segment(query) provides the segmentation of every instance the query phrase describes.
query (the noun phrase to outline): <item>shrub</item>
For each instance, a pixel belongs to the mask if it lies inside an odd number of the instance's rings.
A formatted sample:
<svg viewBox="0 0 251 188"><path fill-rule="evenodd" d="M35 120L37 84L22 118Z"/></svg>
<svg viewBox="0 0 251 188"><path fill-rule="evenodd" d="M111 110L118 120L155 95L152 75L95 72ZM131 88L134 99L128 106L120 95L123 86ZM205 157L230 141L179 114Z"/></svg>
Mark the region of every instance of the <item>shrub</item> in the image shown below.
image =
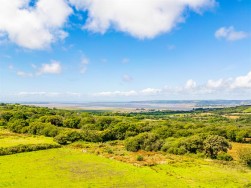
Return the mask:
<svg viewBox="0 0 251 188"><path fill-rule="evenodd" d="M66 145L65 144L74 142L82 139L81 134L79 132L73 131L64 131L66 132L62 132L55 137L54 136L54 140L58 143L62 145Z"/></svg>
<svg viewBox="0 0 251 188"><path fill-rule="evenodd" d="M136 159L138 161L143 161L144 160L143 156L139 155L138 155Z"/></svg>
<svg viewBox="0 0 251 188"><path fill-rule="evenodd" d="M218 160L231 161L233 160L233 157L229 154L225 152L220 152L219 154L218 152L217 158Z"/></svg>
<svg viewBox="0 0 251 188"><path fill-rule="evenodd" d="M242 130L238 132L236 136L236 141L239 142L245 142L245 139L248 135L248 131L244 130Z"/></svg>
<svg viewBox="0 0 251 188"><path fill-rule="evenodd" d="M203 137L197 135L186 138L171 138L167 139L165 143L161 149L162 151L174 154L181 155L187 153L195 153L202 152L203 148Z"/></svg>
<svg viewBox="0 0 251 188"><path fill-rule="evenodd" d="M242 162L246 165L251 166L251 150L247 148L241 148L243 149L239 149L237 152L238 156L241 161Z"/></svg>
<svg viewBox="0 0 251 188"><path fill-rule="evenodd" d="M63 132L54 137L54 141L58 143L58 144L65 145L68 143L68 137L67 133Z"/></svg>
<svg viewBox="0 0 251 188"><path fill-rule="evenodd" d="M83 141L94 142L102 142L103 140L102 136L103 136L101 132L93 130L88 130L80 132L81 136L81 138Z"/></svg>
<svg viewBox="0 0 251 188"><path fill-rule="evenodd" d="M25 120L19 119L21 120L14 120L13 122L9 122L7 126L8 128L9 129L14 132L19 133L20 133L23 127L29 126L29 125Z"/></svg>
<svg viewBox="0 0 251 188"><path fill-rule="evenodd" d="M51 144L36 144L24 145L20 144L20 145L4 148L0 148L0 156L3 155L9 155L17 153L27 152L41 150L49 149L54 148L59 148L60 146L61 145Z"/></svg>
<svg viewBox="0 0 251 188"><path fill-rule="evenodd" d="M231 149L231 146L229 142L223 137L216 135L211 135L207 137L203 144L204 146L204 151L207 156L216 159L219 152L227 152L228 149Z"/></svg>
<svg viewBox="0 0 251 188"><path fill-rule="evenodd" d="M8 124L5 122L6 121L0 120L0 128L2 126L6 126Z"/></svg>
<svg viewBox="0 0 251 188"><path fill-rule="evenodd" d="M70 117L72 118L68 118L63 121L63 125L64 127L75 128L80 128L80 121L81 119L77 117Z"/></svg>
<svg viewBox="0 0 251 188"><path fill-rule="evenodd" d="M137 136L126 139L125 144L125 146L128 151L132 151L134 152L139 150L140 149L148 151L156 151L160 150L163 144L164 143L162 139L159 138L157 134L151 133L142 133L138 135Z"/></svg>
<svg viewBox="0 0 251 188"><path fill-rule="evenodd" d="M193 153L201 152L203 149L203 137L197 135L193 135L195 136L192 136L184 140L183 143L185 147L185 148L188 152Z"/></svg>
<svg viewBox="0 0 251 188"><path fill-rule="evenodd" d="M110 148L109 148L106 150L108 154L113 154L114 153L112 149Z"/></svg>

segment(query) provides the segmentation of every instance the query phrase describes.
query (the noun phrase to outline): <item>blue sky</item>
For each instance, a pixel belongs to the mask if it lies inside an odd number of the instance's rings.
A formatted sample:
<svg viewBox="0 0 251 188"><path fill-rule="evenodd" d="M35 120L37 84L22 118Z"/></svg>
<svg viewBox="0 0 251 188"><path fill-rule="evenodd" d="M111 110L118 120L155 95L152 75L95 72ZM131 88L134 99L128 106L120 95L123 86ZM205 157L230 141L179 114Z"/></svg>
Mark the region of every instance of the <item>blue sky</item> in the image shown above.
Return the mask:
<svg viewBox="0 0 251 188"><path fill-rule="evenodd" d="M170 0L140 0L136 2L132 0L105 0L101 2L97 0L71 0L67 1L61 0L50 1L46 0L30 1L12 0L0 0L0 101L105 101L119 101L163 99L167 100L178 99L251 99L251 0L182 0L178 1Z"/></svg>

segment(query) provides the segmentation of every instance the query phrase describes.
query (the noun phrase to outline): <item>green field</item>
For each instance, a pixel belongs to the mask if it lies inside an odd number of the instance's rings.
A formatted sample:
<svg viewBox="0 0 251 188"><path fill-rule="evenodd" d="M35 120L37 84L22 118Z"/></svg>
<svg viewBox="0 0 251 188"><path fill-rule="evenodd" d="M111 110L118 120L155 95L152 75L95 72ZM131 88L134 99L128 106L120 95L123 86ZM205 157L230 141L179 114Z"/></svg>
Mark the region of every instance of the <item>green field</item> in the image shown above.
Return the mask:
<svg viewBox="0 0 251 188"><path fill-rule="evenodd" d="M251 107L245 110L243 111L246 113L251 113Z"/></svg>
<svg viewBox="0 0 251 188"><path fill-rule="evenodd" d="M4 148L14 146L21 144L25 145L32 144L56 144L53 140L53 138L46 137L42 136L36 136L20 134L13 133L5 129L2 129L0 126L0 148L2 147Z"/></svg>
<svg viewBox="0 0 251 188"><path fill-rule="evenodd" d="M240 166L235 166L219 164L211 161L207 161L200 159L194 159L186 157L182 157L178 160L164 164L151 167L138 167L125 163L88 153L84 153L79 150L64 148L55 149L18 154L0 157L0 187L220 187L245 187L251 184L251 170Z"/></svg>

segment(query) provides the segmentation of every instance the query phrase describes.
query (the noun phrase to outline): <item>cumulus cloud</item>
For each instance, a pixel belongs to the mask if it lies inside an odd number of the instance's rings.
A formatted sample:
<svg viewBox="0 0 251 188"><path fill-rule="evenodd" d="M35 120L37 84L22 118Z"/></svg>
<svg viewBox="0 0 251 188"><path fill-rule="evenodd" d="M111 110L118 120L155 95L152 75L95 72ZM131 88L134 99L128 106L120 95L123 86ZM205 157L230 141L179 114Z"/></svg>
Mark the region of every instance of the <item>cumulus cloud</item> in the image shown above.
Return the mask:
<svg viewBox="0 0 251 188"><path fill-rule="evenodd" d="M208 80L206 87L210 89L215 89L224 87L224 83L225 84L223 80L224 79L221 79L217 80Z"/></svg>
<svg viewBox="0 0 251 188"><path fill-rule="evenodd" d="M215 33L215 37L218 39L224 39L228 41L235 41L243 39L248 37L248 34L246 32L242 31L236 31L234 27L232 26L230 27L222 27L218 29Z"/></svg>
<svg viewBox="0 0 251 188"><path fill-rule="evenodd" d="M247 88L251 89L251 72L248 73L248 74L244 76L240 76L234 79L233 83L231 84L231 88Z"/></svg>
<svg viewBox="0 0 251 188"><path fill-rule="evenodd" d="M187 81L185 85L185 89L190 90L192 90L196 88L197 84L194 80L191 79Z"/></svg>
<svg viewBox="0 0 251 188"><path fill-rule="evenodd" d="M170 32L178 23L185 22L186 15L184 14L190 10L200 13L202 9L214 6L216 0L136 0L101 0L42 0L0 0L0 42L2 43L6 39L22 47L30 49L43 49L47 48L53 43L59 40L62 40L68 36L64 29L69 17L73 12L72 6L81 11L87 12L87 17L82 28L94 32L104 33L111 28L121 32L124 32L141 39L148 38L153 38L158 35L163 33Z"/></svg>
<svg viewBox="0 0 251 188"><path fill-rule="evenodd" d="M68 34L62 29L67 20L68 16L72 13L72 10L65 0L37 0L35 6L29 6L30 0L0 0L0 32L6 36L11 42L15 43L20 46L30 49L40 49L47 48L52 43L58 40L64 39Z"/></svg>
<svg viewBox="0 0 251 188"><path fill-rule="evenodd" d="M43 64L42 66L37 73L38 75L47 74L60 74L61 72L61 68L62 70L60 62L52 60L51 63L47 64Z"/></svg>
<svg viewBox="0 0 251 188"><path fill-rule="evenodd" d="M152 38L162 33L170 32L178 23L185 21L184 11L188 9L198 12L202 9L214 6L215 2L213 0L144 0L99 0L68 0L79 10L88 11L88 17L86 22L83 28L94 32L104 33L110 28L120 31L128 33L133 36L141 39L148 38Z"/></svg>
<svg viewBox="0 0 251 188"><path fill-rule="evenodd" d="M163 91L161 89L151 88L148 88L141 90L140 94L141 93L144 95L155 95L160 93Z"/></svg>
<svg viewBox="0 0 251 188"><path fill-rule="evenodd" d="M216 80L209 80L205 83L199 84L195 81L191 79L187 81L184 85L172 87L170 86L166 86L162 88L147 88L137 91L133 90L129 91L125 91L103 92L93 94L93 96L98 97L114 97L118 96L123 97L138 97L153 96L158 97L175 96L188 98L192 96L194 97L207 96L210 94L213 96L220 96L224 98L227 96L246 96L251 95L251 72L247 73L249 74L243 76L239 76L235 78L223 78Z"/></svg>

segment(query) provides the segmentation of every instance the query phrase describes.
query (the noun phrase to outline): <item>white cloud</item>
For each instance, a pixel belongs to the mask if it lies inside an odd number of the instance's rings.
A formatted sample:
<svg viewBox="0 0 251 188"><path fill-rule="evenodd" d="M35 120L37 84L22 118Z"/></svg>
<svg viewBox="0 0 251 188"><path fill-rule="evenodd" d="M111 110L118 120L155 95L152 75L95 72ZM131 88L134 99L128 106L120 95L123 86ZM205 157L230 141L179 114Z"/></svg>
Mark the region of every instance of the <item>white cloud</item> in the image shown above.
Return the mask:
<svg viewBox="0 0 251 188"><path fill-rule="evenodd" d="M94 96L110 97L121 96L127 97L132 96L136 96L138 93L136 91L132 90L130 91L121 91L107 92L103 92L95 93Z"/></svg>
<svg viewBox="0 0 251 188"><path fill-rule="evenodd" d="M58 96L61 94L57 92L20 92L16 95L21 96L42 96L53 97Z"/></svg>
<svg viewBox="0 0 251 188"><path fill-rule="evenodd" d="M64 39L68 34L62 30L62 28L66 22L68 17L72 12L72 10L69 6L65 0L38 0L34 7L29 6L30 0L0 0L0 31L5 34L10 41L22 47L30 49L43 49L48 47L52 43L58 40Z"/></svg>
<svg viewBox="0 0 251 188"><path fill-rule="evenodd" d="M235 41L243 39L248 37L248 34L246 32L240 31L236 31L234 27L232 26L230 27L222 27L218 29L215 33L215 37L219 39L224 39L228 41Z"/></svg>
<svg viewBox="0 0 251 188"><path fill-rule="evenodd" d="M21 77L33 77L33 75L34 74L25 72L21 71L18 71L16 74Z"/></svg>
<svg viewBox="0 0 251 188"><path fill-rule="evenodd" d="M185 21L184 11L188 9L198 12L202 9L214 6L215 2L214 0L144 0L90 0L69 0L71 4L76 6L78 10L88 11L88 18L83 28L95 32L104 33L110 28L120 31L128 33L133 36L141 39L146 38L152 38L162 33L170 32L178 23Z"/></svg>
<svg viewBox="0 0 251 188"><path fill-rule="evenodd" d="M215 80L209 80L206 85L205 88L210 90L219 90L217 91L228 90L226 91L232 90L232 91L236 89L241 90L251 89L251 72L247 73L249 74L243 76L239 76L235 78L230 78Z"/></svg>
<svg viewBox="0 0 251 188"><path fill-rule="evenodd" d="M34 0L0 0L0 42L3 43L6 39L22 47L30 49L44 49L50 47L51 44L59 40L62 40L68 36L64 29L69 17L73 12L73 11L70 5L75 6L78 10L87 11L87 20L85 20L83 28L95 32L104 33L111 28L123 32L128 33L133 36L139 38L153 38L158 35L163 33L170 32L179 22L184 22L186 17L185 14L188 9L199 13L202 9L214 6L216 0L136 0L91 0ZM30 6L30 2L35 2L35 6Z"/></svg>
<svg viewBox="0 0 251 188"><path fill-rule="evenodd" d="M130 75L126 74L124 74L122 78L123 81L126 82L132 82L133 80L133 79Z"/></svg>
<svg viewBox="0 0 251 188"><path fill-rule="evenodd" d="M225 83L223 79L218 79L220 80L208 80L207 84L206 85L207 88L210 89L216 89L224 87Z"/></svg>
<svg viewBox="0 0 251 188"><path fill-rule="evenodd" d="M244 96L251 96L251 72L247 73L249 74L243 76L239 76L235 78L227 78L223 79L223 78L216 80L209 80L205 83L199 84L195 81L191 79L186 82L183 86L177 86L173 87L169 86L166 86L162 88L148 88L136 91L135 90L127 91L102 92L93 94L93 96L104 97L138 97L155 96L156 98L161 97L165 100L167 96L173 97L174 96L178 98L184 98L205 99L201 97L209 96L214 98L215 96L220 98Z"/></svg>
<svg viewBox="0 0 251 188"><path fill-rule="evenodd" d="M23 92L20 92L16 95L19 96L26 97L33 96L37 96L52 97L60 97L58 96L65 97L79 97L83 95L81 93L71 92L62 93L58 92L51 92L37 91L27 92L21 91Z"/></svg>
<svg viewBox="0 0 251 188"><path fill-rule="evenodd" d="M144 95L155 95L160 93L163 91L161 89L151 88L147 88L142 90L141 89L141 93Z"/></svg>
<svg viewBox="0 0 251 188"><path fill-rule="evenodd" d="M61 73L61 64L57 61L52 60L51 63L47 64L43 64L42 66L37 73L38 75L47 74L57 74Z"/></svg>
<svg viewBox="0 0 251 188"><path fill-rule="evenodd" d="M248 74L244 76L240 76L234 79L233 83L231 84L231 88L247 88L251 89L251 72L248 73Z"/></svg>
<svg viewBox="0 0 251 188"><path fill-rule="evenodd" d="M194 80L191 79L187 81L185 85L185 89L190 90L192 90L196 88L197 84Z"/></svg>

